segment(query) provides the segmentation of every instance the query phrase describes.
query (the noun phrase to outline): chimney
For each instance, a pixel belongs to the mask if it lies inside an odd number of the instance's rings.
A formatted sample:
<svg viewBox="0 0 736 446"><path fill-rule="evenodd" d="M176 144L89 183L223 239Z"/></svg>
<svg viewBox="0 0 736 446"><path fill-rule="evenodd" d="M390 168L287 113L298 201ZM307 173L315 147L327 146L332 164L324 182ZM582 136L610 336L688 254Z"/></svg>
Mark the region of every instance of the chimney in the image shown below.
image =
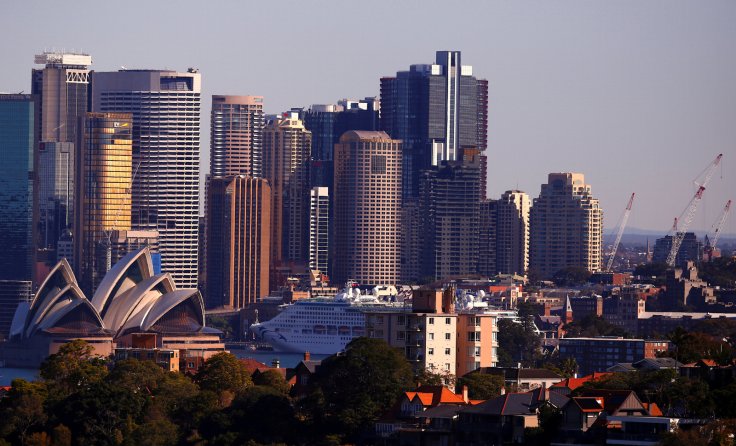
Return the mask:
<svg viewBox="0 0 736 446"><path fill-rule="evenodd" d="M275 358L272 361L271 366L272 364L272 368L274 368L278 369L280 367L280 363L279 359Z"/></svg>
<svg viewBox="0 0 736 446"><path fill-rule="evenodd" d="M308 352L304 352L303 360L306 361L310 361L310 352L306 351Z"/></svg>
<svg viewBox="0 0 736 446"><path fill-rule="evenodd" d="M462 394L463 400L467 405L469 402L468 389L467 385L463 385L462 388Z"/></svg>
<svg viewBox="0 0 736 446"><path fill-rule="evenodd" d="M543 382L540 390L539 399L540 402L548 401L549 400L549 396L546 382Z"/></svg>

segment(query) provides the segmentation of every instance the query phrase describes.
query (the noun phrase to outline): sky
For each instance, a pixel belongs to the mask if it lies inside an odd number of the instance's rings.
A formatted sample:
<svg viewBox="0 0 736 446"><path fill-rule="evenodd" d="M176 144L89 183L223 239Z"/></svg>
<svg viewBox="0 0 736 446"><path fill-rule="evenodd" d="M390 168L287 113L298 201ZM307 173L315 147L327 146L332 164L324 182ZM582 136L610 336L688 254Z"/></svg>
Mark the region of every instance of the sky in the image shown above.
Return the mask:
<svg viewBox="0 0 736 446"><path fill-rule="evenodd" d="M106 71L129 68L199 69L202 74L202 177L209 169L209 113L212 94L263 95L266 113L279 113L290 108L379 95L379 79L418 63L433 63L435 50L461 50L463 64L472 65L476 76L489 80L488 195L495 199L508 189L522 189L535 198L550 172L582 172L603 209L606 230L616 227L632 191L638 194L627 226L666 233L695 193L694 179L721 153L725 154L699 205L692 227L706 232L718 218L727 200L736 198L736 2L731 0L503 1L342 1L128 1L120 3L93 1L5 1L0 4L3 25L0 29L0 92L29 92L33 55L46 50L83 51L93 56L93 70ZM722 233L736 234L736 215L732 215Z"/></svg>

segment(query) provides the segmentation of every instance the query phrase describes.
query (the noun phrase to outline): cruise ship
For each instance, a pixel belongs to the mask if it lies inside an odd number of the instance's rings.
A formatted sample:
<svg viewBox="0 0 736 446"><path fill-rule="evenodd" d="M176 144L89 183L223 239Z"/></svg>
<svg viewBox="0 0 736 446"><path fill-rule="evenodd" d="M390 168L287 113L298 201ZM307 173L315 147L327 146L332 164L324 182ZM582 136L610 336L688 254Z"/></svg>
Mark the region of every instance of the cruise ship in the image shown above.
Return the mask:
<svg viewBox="0 0 736 446"><path fill-rule="evenodd" d="M334 297L318 297L300 300L285 306L277 316L270 320L253 324L250 329L259 340L267 342L278 352L309 352L315 354L333 354L343 350L352 339L365 335L365 322L364 311L374 311L385 307L395 309L403 308L403 303L391 301L397 295L395 287L375 287L372 294L362 295L359 289L349 284L345 290Z"/></svg>

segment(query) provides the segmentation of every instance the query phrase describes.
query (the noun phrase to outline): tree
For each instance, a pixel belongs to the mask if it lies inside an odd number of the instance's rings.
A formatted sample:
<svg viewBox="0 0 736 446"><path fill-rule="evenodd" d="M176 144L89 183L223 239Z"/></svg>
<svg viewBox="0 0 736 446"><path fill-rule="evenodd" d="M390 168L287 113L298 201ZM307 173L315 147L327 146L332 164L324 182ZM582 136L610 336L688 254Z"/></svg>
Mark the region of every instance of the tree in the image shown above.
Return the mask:
<svg viewBox="0 0 736 446"><path fill-rule="evenodd" d="M588 282L591 274L586 268L575 266L569 266L558 271L553 275L553 279L556 285L561 286L573 286L582 285Z"/></svg>
<svg viewBox="0 0 736 446"><path fill-rule="evenodd" d="M227 406L235 395L252 385L252 380L244 364L238 360L236 356L226 352L222 352L210 357L204 364L195 377L195 381L198 383L201 389L213 391L220 395L222 406Z"/></svg>
<svg viewBox="0 0 736 446"><path fill-rule="evenodd" d="M49 356L42 364L40 368L40 376L47 383L51 404L58 402L76 392L87 389L91 386L102 381L108 373L105 360L98 355L94 354L94 348L84 340L75 340L61 346L58 352Z"/></svg>
<svg viewBox="0 0 736 446"><path fill-rule="evenodd" d="M457 387L461 388L466 385L468 389L468 395L470 399L483 400L487 400L500 395L501 389L505 385L504 377L499 375L486 374L478 372L471 372L458 379Z"/></svg>
<svg viewBox="0 0 736 446"><path fill-rule="evenodd" d="M288 395L291 387L286 381L282 374L275 370L266 370L266 371L256 374L253 378L254 385L261 386L265 386L275 390L282 395Z"/></svg>
<svg viewBox="0 0 736 446"><path fill-rule="evenodd" d="M499 365L507 367L515 367L520 362L525 366L534 366L537 359L540 353L541 340L535 329L533 321L529 316L521 320L521 323L515 322L509 319L501 319L498 323Z"/></svg>
<svg viewBox="0 0 736 446"><path fill-rule="evenodd" d="M43 428L47 418L44 408L47 392L45 384L41 382L29 382L21 379L17 379L12 382L11 389L1 403L0 410L0 437L8 439L14 439L25 445L27 436L35 430Z"/></svg>
<svg viewBox="0 0 736 446"><path fill-rule="evenodd" d="M350 436L370 427L381 413L392 406L402 391L410 389L413 385L413 372L411 366L401 354L382 340L360 337L350 342L343 354L333 356L324 360L315 377L324 394L326 415L339 425L339 432L344 432Z"/></svg>
<svg viewBox="0 0 736 446"><path fill-rule="evenodd" d="M601 317L591 314L580 320L575 320L570 323L565 325L566 336L571 337L588 337L611 336L615 336L630 337L630 335L623 329L610 323Z"/></svg>

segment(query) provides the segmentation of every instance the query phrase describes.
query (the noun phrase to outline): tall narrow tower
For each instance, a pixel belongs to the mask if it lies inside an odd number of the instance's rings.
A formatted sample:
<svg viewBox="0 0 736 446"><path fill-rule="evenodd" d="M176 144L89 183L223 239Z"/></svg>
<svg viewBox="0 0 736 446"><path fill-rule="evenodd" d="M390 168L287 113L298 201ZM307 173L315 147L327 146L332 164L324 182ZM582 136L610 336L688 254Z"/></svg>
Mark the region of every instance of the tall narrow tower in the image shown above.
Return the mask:
<svg viewBox="0 0 736 446"><path fill-rule="evenodd" d="M111 266L112 261L110 240L112 232L131 229L132 138L133 134L132 114L126 113L89 113L81 120L80 131L80 141L77 146L76 159L76 190L75 199L78 204L75 214L74 234L75 266L81 287L87 295L91 295Z"/></svg>
<svg viewBox="0 0 736 446"><path fill-rule="evenodd" d="M184 288L197 288L198 255L199 173L201 77L196 68L183 72L152 70L123 70L116 72L95 72L92 77L92 103L94 112L129 113L133 114L133 156L132 225L135 230L158 230L163 272L171 272L177 284Z"/></svg>
<svg viewBox="0 0 736 446"><path fill-rule="evenodd" d="M548 179L548 183L542 185L539 197L535 199L530 212L531 235L530 240L530 269L546 278L550 278L558 271L568 267L580 267L592 272L601 270L602 254L602 236L603 214L597 199L593 198L590 185L586 184L582 173L550 173Z"/></svg>
<svg viewBox="0 0 736 446"><path fill-rule="evenodd" d="M45 67L32 70L32 93L38 96L40 118L37 123L40 137L38 167L39 189L39 218L37 248L50 251L50 255L46 256L48 267L55 263L59 239L71 228L74 214L74 158L75 146L78 142L78 121L88 110L88 93L90 70L92 59L88 54L45 52L35 56L35 63ZM72 264L74 259L68 259Z"/></svg>
<svg viewBox="0 0 736 446"><path fill-rule="evenodd" d="M244 175L258 177L262 177L262 164L264 113L262 96L230 96L212 95L211 127L210 174L213 178L237 175Z"/></svg>
<svg viewBox="0 0 736 446"><path fill-rule="evenodd" d="M283 260L306 262L308 258L309 234L309 164L312 136L296 113L289 112L269 122L264 130L264 178L268 179L272 188L272 261L277 263Z"/></svg>
<svg viewBox="0 0 736 446"><path fill-rule="evenodd" d="M528 194L518 190L509 190L502 195L497 205L496 234L496 264L498 272L506 274L514 274L525 275L528 268L529 256L529 215L531 203Z"/></svg>
<svg viewBox="0 0 736 446"><path fill-rule="evenodd" d="M334 209L335 257L333 271L334 281L340 283L352 278L362 285L395 284L399 282L401 251L401 141L391 139L385 132L369 131L347 131L335 147L334 159L335 163Z"/></svg>

